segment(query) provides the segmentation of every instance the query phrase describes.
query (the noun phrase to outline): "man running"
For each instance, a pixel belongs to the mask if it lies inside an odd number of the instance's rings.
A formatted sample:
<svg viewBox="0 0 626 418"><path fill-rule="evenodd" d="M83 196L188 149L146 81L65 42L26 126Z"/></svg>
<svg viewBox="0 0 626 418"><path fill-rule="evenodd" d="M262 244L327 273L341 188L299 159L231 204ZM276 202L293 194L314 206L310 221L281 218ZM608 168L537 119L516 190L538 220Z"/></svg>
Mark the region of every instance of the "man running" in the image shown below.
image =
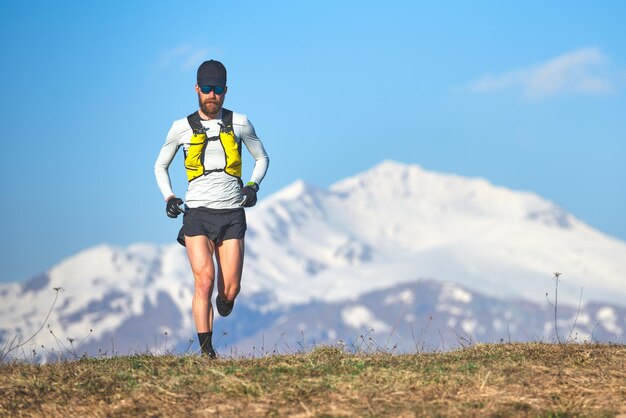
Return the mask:
<svg viewBox="0 0 626 418"><path fill-rule="evenodd" d="M212 296L215 276L214 253L217 261L218 291L216 298L216 307L221 316L229 316L239 292L244 258L244 239L246 228L246 219L243 207L255 206L259 186L266 173L269 162L267 154L252 125L245 115L233 112L222 107L227 91L227 72L222 63L213 59L202 63L198 69L195 90L198 96L199 109L188 117L174 121L155 164L155 174L158 186L165 199L167 217L176 218L184 210L183 223L177 239L180 244L186 247L189 260L194 276L194 294L192 302L192 310L202 353L212 358L217 357L212 345L213 315ZM168 168L180 146L184 149L184 163L188 180L185 209L180 208L183 202L172 190ZM256 161L249 181L244 187L241 178L241 142L245 146Z"/></svg>

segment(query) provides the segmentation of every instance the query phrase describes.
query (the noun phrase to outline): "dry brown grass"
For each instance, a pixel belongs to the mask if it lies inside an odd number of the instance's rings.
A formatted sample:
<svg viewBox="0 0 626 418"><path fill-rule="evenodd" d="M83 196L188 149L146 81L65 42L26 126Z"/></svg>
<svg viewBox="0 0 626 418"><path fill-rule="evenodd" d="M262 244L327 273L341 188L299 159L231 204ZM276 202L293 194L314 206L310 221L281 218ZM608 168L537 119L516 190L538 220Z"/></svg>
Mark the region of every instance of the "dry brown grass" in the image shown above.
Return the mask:
<svg viewBox="0 0 626 418"><path fill-rule="evenodd" d="M532 343L478 345L452 352L408 355L375 354L353 355L333 347L319 347L306 354L271 356L258 359L223 359L212 361L195 356L138 356L91 359L48 365L0 364L0 416L348 416L613 416L626 413L626 345L573 344L561 345Z"/></svg>

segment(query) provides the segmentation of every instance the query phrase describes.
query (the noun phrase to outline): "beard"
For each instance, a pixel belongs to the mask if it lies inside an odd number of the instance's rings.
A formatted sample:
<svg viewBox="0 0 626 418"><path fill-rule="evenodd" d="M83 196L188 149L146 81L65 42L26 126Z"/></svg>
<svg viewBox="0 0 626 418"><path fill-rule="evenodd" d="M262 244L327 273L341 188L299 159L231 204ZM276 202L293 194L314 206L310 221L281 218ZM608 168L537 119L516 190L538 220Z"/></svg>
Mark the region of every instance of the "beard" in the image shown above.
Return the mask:
<svg viewBox="0 0 626 418"><path fill-rule="evenodd" d="M220 111L222 107L223 100L217 98L213 99L208 99L208 98L203 101L201 96L202 95L198 94L198 101L200 110L207 116L213 116L217 115Z"/></svg>

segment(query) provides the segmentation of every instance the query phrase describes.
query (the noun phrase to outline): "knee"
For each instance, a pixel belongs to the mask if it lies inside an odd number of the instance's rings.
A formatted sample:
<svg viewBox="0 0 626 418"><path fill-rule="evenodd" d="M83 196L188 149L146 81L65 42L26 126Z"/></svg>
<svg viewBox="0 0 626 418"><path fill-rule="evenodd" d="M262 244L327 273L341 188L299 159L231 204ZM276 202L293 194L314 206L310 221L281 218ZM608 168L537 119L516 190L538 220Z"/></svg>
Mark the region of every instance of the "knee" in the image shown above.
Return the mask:
<svg viewBox="0 0 626 418"><path fill-rule="evenodd" d="M225 296L227 300L232 301L236 298L240 291L240 286L238 285L233 285L229 286L226 286L224 290Z"/></svg>
<svg viewBox="0 0 626 418"><path fill-rule="evenodd" d="M195 292L205 295L209 295L212 291L214 282L213 272L205 270L200 272L194 273L195 279Z"/></svg>

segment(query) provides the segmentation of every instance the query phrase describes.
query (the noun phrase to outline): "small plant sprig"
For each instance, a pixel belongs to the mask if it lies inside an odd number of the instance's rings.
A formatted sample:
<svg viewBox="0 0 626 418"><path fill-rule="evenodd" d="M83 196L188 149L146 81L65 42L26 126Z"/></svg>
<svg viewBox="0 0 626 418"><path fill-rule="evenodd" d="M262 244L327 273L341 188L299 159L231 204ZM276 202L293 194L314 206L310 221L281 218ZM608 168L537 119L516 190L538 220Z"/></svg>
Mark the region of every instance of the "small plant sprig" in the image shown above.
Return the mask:
<svg viewBox="0 0 626 418"><path fill-rule="evenodd" d="M555 293L554 304L549 300L548 296L548 292L546 292L546 298L549 304L553 307L554 311L554 321L555 331L558 343L560 344L562 343L558 332L557 313L558 315L558 284L562 273L558 272L553 273L555 282Z"/></svg>
<svg viewBox="0 0 626 418"><path fill-rule="evenodd" d="M548 293L546 291L546 298L549 304L553 307L554 311L554 324L556 337L559 344L563 344L564 343L560 338L558 330L558 289L561 273L556 271L553 276L555 283L555 294L554 303L552 303L548 297ZM572 335L577 323L581 308L582 294L582 287L581 289L577 312L569 334L566 342L570 342Z"/></svg>

